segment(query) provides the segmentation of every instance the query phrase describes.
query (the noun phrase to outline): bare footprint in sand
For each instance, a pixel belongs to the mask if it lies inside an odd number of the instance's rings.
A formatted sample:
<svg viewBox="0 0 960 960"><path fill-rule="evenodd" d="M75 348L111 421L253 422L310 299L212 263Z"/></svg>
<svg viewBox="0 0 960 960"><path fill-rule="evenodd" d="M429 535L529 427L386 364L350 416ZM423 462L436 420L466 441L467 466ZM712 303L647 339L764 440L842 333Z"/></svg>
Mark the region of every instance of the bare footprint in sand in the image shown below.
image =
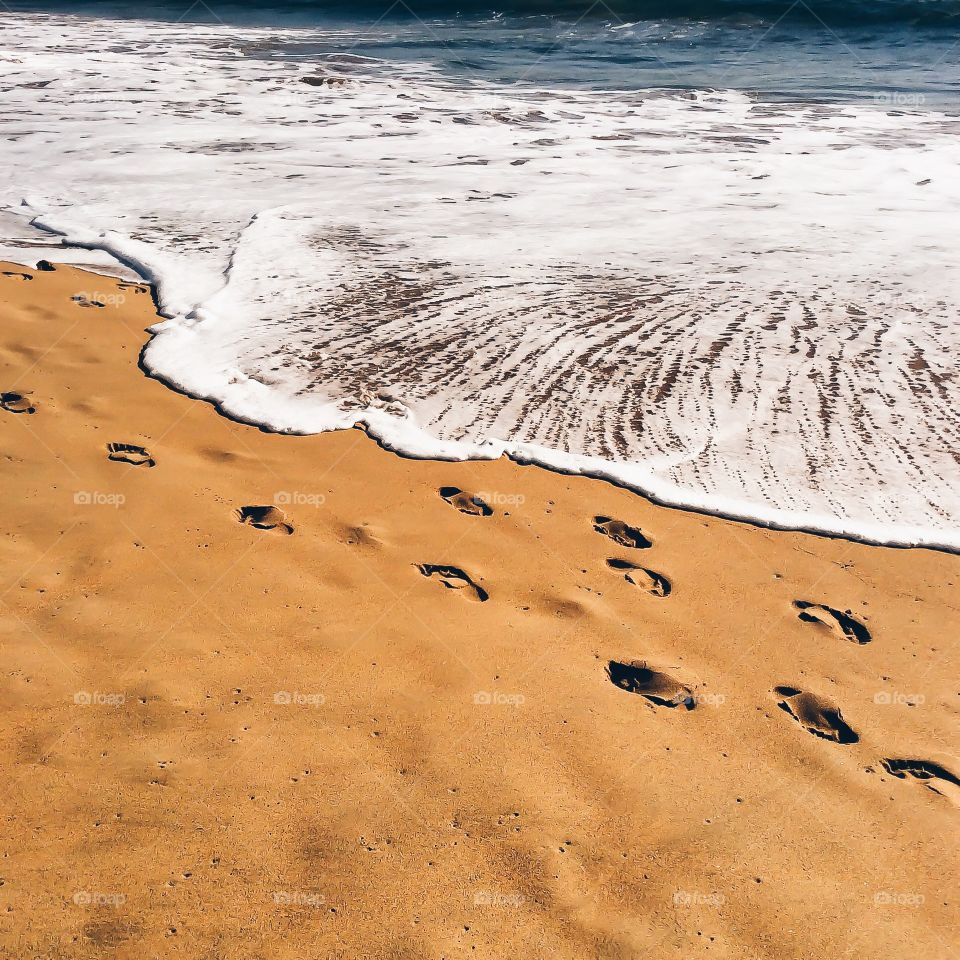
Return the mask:
<svg viewBox="0 0 960 960"><path fill-rule="evenodd" d="M815 736L842 744L857 743L860 737L844 722L840 709L818 695L787 686L778 686L773 690L781 699L778 706L794 718L802 727Z"/></svg>
<svg viewBox="0 0 960 960"><path fill-rule="evenodd" d="M795 600L792 605L801 612L797 615L800 620L821 625L827 628L838 637L859 644L867 644L872 638L868 628L852 617L850 610L843 612L825 605L801 600Z"/></svg>
<svg viewBox="0 0 960 960"><path fill-rule="evenodd" d="M145 447L124 443L107 443L108 458L112 461L123 462L137 466L143 466L152 467L156 465L156 461Z"/></svg>
<svg viewBox="0 0 960 960"><path fill-rule="evenodd" d="M8 271L4 271L2 275L9 279L20 281L30 281L34 278L31 274L20 272Z"/></svg>
<svg viewBox="0 0 960 960"><path fill-rule="evenodd" d="M946 797L960 807L960 779L944 767L934 762L914 759L900 759L884 758L880 761L887 772L900 779L905 779L909 776L923 782L926 787L936 793Z"/></svg>
<svg viewBox="0 0 960 960"><path fill-rule="evenodd" d="M663 575L635 564L629 561L616 558L608 558L606 562L609 568L624 573L624 579L644 591L658 597L667 597L672 589L670 581Z"/></svg>
<svg viewBox="0 0 960 960"><path fill-rule="evenodd" d="M685 706L687 710L693 710L697 703L691 689L665 672L652 669L643 661L623 662L612 660L608 662L607 673L610 680L614 685L627 692L639 694L655 705L669 707Z"/></svg>
<svg viewBox="0 0 960 960"><path fill-rule="evenodd" d="M149 292L149 287L143 284L128 282L122 282L117 285L119 290L130 291L137 294L145 294Z"/></svg>
<svg viewBox="0 0 960 960"><path fill-rule="evenodd" d="M602 516L595 516L593 522L594 530L608 537L623 546L640 549L652 547L652 542L637 528L631 527L622 521Z"/></svg>
<svg viewBox="0 0 960 960"><path fill-rule="evenodd" d="M439 494L441 498L461 512L469 515L480 516L490 516L493 512L492 508L488 505L478 496L467 493L456 487L440 487Z"/></svg>
<svg viewBox="0 0 960 960"><path fill-rule="evenodd" d="M22 393L10 391L0 393L0 408L8 412L18 414L24 413L33 415L36 411L36 405L28 393Z"/></svg>
<svg viewBox="0 0 960 960"><path fill-rule="evenodd" d="M247 524L261 530L274 530L288 534L293 534L294 528L282 510L273 505L257 506L243 506L235 511L235 515L240 523Z"/></svg>
<svg viewBox="0 0 960 960"><path fill-rule="evenodd" d="M422 575L429 578L437 578L445 588L461 591L468 599L483 602L489 598L489 594L472 580L462 569L453 566L433 564L418 564L417 568Z"/></svg>

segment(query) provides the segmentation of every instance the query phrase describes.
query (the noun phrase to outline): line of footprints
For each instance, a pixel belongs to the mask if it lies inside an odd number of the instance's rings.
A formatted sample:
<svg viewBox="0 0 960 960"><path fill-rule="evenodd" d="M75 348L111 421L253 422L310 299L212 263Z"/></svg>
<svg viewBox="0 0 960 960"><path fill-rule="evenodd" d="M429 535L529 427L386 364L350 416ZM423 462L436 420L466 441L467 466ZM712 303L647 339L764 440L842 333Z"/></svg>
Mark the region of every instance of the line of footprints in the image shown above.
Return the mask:
<svg viewBox="0 0 960 960"><path fill-rule="evenodd" d="M664 671L653 668L644 661L608 661L607 678L620 690L643 697L652 707L695 709L698 699L693 688ZM839 744L857 743L858 734L846 723L839 708L821 696L785 685L773 689L779 707L811 735ZM841 611L828 605L804 600L793 601L800 620L815 625L841 640L863 645L873 640L868 628L853 617L851 610ZM943 793L960 803L960 779L938 763L918 759L882 758L881 763L885 771L898 779L915 778L935 792ZM423 563L415 565L420 574L474 602L487 602L491 595L460 567L442 563ZM669 598L673 586L665 575L624 558L607 558L607 567L643 592L657 598ZM284 511L276 505L245 505L234 511L235 520L260 530L292 535L295 529ZM624 548L640 550L651 548L653 542L639 529L612 517L594 516L592 529ZM439 489L440 498L462 513L474 517L490 517L494 511L483 499L450 485ZM110 460L152 469L157 462L147 448L133 443L107 443L107 455ZM37 407L29 392L0 392L0 409L13 414L35 414Z"/></svg>

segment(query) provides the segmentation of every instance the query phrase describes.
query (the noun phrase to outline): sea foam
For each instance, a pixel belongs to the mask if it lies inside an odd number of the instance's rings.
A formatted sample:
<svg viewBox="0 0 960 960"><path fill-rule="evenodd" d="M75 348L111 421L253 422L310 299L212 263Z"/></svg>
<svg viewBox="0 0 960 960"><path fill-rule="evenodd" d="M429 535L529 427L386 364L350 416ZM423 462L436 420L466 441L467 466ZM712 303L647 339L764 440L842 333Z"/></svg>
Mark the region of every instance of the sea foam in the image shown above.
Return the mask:
<svg viewBox="0 0 960 960"><path fill-rule="evenodd" d="M365 57L284 55L318 40L349 55L348 34L128 23L40 16L0 21L5 50L0 66L10 108L3 118L5 166L14 173L0 203L71 246L105 252L156 284L162 315L142 358L149 372L233 416L280 431L310 433L362 424L386 446L411 456L457 459L502 456L610 479L668 503L782 527L808 529L885 543L960 548L956 377L958 270L952 242L960 201L960 120L939 112L821 103L772 103L735 91L602 91L510 87L473 78L454 82L424 63L395 67Z"/></svg>

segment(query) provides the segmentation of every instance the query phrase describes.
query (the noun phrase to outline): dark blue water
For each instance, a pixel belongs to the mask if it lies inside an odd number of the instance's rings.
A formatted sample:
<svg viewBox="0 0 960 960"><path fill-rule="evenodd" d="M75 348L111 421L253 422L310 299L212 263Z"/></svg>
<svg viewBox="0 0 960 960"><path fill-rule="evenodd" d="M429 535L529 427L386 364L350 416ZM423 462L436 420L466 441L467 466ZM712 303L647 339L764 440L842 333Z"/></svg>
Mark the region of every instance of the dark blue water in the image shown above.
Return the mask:
<svg viewBox="0 0 960 960"><path fill-rule="evenodd" d="M265 48L253 55L308 59L343 53L343 31L349 32L351 54L399 63L429 63L454 80L477 79L528 86L576 86L597 89L736 89L774 100L857 101L894 109L960 110L960 0L867 0L792 2L777 0L621 0L594 3L511 0L505 3L416 0L387 0L383 3L251 2L119 2L42 3L17 1L7 7L15 11L45 11L98 16L267 27L299 27L336 31L338 37Z"/></svg>

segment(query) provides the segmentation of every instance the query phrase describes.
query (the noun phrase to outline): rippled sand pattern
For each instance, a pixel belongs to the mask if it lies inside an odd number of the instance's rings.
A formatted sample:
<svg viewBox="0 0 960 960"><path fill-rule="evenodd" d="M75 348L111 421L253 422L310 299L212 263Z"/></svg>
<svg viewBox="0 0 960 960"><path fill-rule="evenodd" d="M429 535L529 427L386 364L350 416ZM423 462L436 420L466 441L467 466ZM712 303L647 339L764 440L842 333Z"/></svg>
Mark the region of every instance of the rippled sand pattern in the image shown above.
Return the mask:
<svg viewBox="0 0 960 960"><path fill-rule="evenodd" d="M727 497L747 496L790 507L903 521L905 488L915 490L907 510L922 512L932 525L949 518L960 455L957 412L950 398L958 376L946 353L950 326L913 306L905 306L879 285L862 284L863 300L839 303L829 288L813 292L773 288L759 304L756 289L732 280L683 285L663 276L587 275L572 265L554 267L549 278L533 281L502 276L480 283L457 275L451 264L405 263L343 283L311 307L291 314L300 331L274 357L274 374L294 367L323 393L358 411L370 405L413 408L421 423L443 438L472 442L497 437L616 460L631 460L641 451L658 472L680 486L709 489ZM346 261L358 256L356 238L324 238ZM264 369L271 359L254 351L249 372ZM919 437L939 433L943 443L917 443ZM875 475L881 469L893 478L891 491Z"/></svg>
<svg viewBox="0 0 960 960"><path fill-rule="evenodd" d="M298 30L263 32L158 24L147 39L139 26L39 17L0 20L0 38L34 50L33 60L2 59L2 84L10 108L0 120L12 182L3 201L78 242L112 251L159 281L160 305L172 319L148 348L144 361L159 375L248 419L295 431L338 427L371 409L396 415L398 447L412 421L441 443L499 441L531 457L541 448L615 464L606 472L674 499L738 514L901 540L905 527L943 543L960 519L956 320L960 289L953 239L959 204L960 121L944 114L835 105L766 103L733 92L679 95L505 89L435 77L427 64L398 67L349 56L351 38ZM27 241L11 236L7 255Z"/></svg>

